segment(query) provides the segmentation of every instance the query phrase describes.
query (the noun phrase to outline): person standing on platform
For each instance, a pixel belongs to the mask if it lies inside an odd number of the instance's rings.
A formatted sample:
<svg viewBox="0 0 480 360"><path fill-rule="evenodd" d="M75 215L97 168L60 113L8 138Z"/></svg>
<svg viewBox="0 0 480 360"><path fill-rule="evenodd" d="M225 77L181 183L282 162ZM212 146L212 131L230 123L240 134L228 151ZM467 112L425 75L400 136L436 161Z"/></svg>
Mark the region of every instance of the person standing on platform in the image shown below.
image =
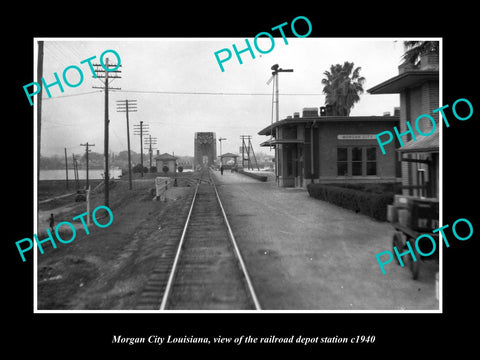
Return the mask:
<svg viewBox="0 0 480 360"><path fill-rule="evenodd" d="M222 164L220 168L221 175L223 175L223 171L224 169Z"/></svg>

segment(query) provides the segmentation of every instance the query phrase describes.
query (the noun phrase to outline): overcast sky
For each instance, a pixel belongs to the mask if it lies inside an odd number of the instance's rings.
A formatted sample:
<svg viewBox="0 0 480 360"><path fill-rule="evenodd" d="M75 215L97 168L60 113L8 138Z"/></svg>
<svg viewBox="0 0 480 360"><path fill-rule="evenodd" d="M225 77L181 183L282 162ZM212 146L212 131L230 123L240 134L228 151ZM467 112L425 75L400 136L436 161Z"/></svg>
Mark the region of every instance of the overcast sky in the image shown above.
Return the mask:
<svg viewBox="0 0 480 360"><path fill-rule="evenodd" d="M80 86L72 88L65 85L63 94L56 85L51 87L52 99L43 93L41 156L49 156L55 154L62 155L66 147L68 153L82 154L84 150L80 143L96 144L92 151L103 153L104 139L104 92L91 86L103 86L100 79L93 79L87 64L79 64L83 60L96 54L95 64L103 51L110 49L117 51L121 58L121 79L114 79L110 85L122 89L110 92L110 150L116 153L127 149L126 124L125 113L116 112L116 100L137 99L138 111L130 114L131 150L140 152L139 136L133 136L133 125L142 121L149 126L150 134L157 139L157 150L178 155L194 155L194 132L211 131L218 137L228 138L222 144L222 152L237 152L240 145L240 135L251 135L255 151L270 151L258 146L267 137L256 135L259 131L270 124L272 115L272 85L265 84L271 76L271 65L278 63L283 69L292 68L294 73L281 73L279 79L280 101L280 120L306 107L324 106L321 81L324 73L333 64L349 61L362 68L360 74L366 78L364 89L368 89L398 74L398 67L403 51L403 39L328 39L308 38L288 38L288 45L280 38L275 38L275 47L270 53L262 55L254 49L256 58L252 59L248 51L242 54L243 64L239 64L235 56L223 64L226 72L221 72L214 55L215 51L225 48L232 50L232 43L242 50L245 46L245 38L187 39L176 38L168 39L53 39L45 38L43 76L48 84L54 81L53 73L57 72L61 79L64 68L70 65L77 65L83 70L84 80ZM393 113L394 107L399 105L399 95L371 95L365 92L350 115L381 115L387 111ZM268 49L270 44L267 37L258 42L261 48ZM67 79L72 83L77 82L75 71L70 70ZM215 95L197 94L206 93L240 93L253 95ZM116 60L111 53L106 56L110 62ZM194 93L190 94L173 94L164 92Z"/></svg>

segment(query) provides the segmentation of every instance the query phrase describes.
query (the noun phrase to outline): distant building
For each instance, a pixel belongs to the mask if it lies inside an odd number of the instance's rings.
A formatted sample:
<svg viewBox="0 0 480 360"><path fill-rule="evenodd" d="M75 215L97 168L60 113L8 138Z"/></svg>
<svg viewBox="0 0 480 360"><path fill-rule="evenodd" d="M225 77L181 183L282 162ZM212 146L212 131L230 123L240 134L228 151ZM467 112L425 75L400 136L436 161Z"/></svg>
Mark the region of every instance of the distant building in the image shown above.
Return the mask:
<svg viewBox="0 0 480 360"><path fill-rule="evenodd" d="M305 187L308 183L385 182L399 182L400 170L395 150L399 143L390 142L387 146L387 155L382 155L375 136L378 133L398 126L399 116L329 116L327 110L322 106L319 116L318 108L305 108L301 117L297 112L285 119L273 123L262 130L258 134L272 137L260 146L276 147L276 176L279 187Z"/></svg>
<svg viewBox="0 0 480 360"><path fill-rule="evenodd" d="M162 153L164 154L159 155L157 150L157 155L154 159L156 164L157 172L163 172L163 167L166 166L169 168L168 172L172 172L172 173L176 172L176 163L177 157L174 156L167 153Z"/></svg>
<svg viewBox="0 0 480 360"><path fill-rule="evenodd" d="M420 63L416 66L409 64L403 64L398 67L399 75L385 81L366 91L372 94L400 94L400 129L402 133L408 130L406 124L407 120L411 125L417 140L413 141L411 134L401 138L405 145L397 149L401 160L401 174L403 191L404 195L438 197L439 189L439 121L438 114L431 111L439 107L439 61L438 54L428 54L421 56ZM423 114L430 114L436 122L436 130L432 135L424 137L417 133L414 125L417 117ZM432 129L432 123L428 120L419 123L420 130L424 133L429 133Z"/></svg>
<svg viewBox="0 0 480 360"><path fill-rule="evenodd" d="M219 156L220 160L220 164L223 165L227 164L230 165L237 165L237 159L239 156L239 155L231 153L224 153Z"/></svg>
<svg viewBox="0 0 480 360"><path fill-rule="evenodd" d="M214 132L196 132L194 142L194 168L197 168L199 166L205 166L209 167L214 165L217 158L216 151L216 136Z"/></svg>

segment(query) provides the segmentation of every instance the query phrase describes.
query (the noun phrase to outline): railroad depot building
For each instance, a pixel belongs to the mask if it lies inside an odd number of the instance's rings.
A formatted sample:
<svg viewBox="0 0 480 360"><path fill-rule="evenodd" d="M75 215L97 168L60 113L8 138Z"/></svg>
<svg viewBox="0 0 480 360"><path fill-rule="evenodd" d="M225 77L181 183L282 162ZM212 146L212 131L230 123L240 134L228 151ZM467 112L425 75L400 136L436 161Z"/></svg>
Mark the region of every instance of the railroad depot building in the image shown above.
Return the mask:
<svg viewBox="0 0 480 360"><path fill-rule="evenodd" d="M309 183L333 183L400 182L400 165L397 159L396 149L399 145L397 141L387 144L386 155L382 155L375 134L391 129L399 124L399 117L396 110L394 115L374 116L330 116L326 114L326 109L321 106L319 115L319 108L304 108L301 116L297 113L284 119L273 123L257 133L271 138L260 145L276 148L276 174L277 184L282 187L305 187Z"/></svg>
<svg viewBox="0 0 480 360"><path fill-rule="evenodd" d="M168 172L170 172L175 173L176 171L177 166L176 165L177 157L174 156L167 153L159 154L157 149L157 156L154 158L156 163L157 172L162 172L164 166L168 166Z"/></svg>
<svg viewBox="0 0 480 360"><path fill-rule="evenodd" d="M439 190L439 112L433 113L433 110L439 107L439 55L430 53L421 56L418 64L403 64L398 67L399 74L367 90L371 94L400 94L400 133L407 132L407 120L411 125L416 139L414 140L410 133L402 137L403 146L397 149L401 163L401 172L402 190L404 195L438 198ZM424 114L432 115L436 125L436 130L432 135L426 136L419 134L415 126L416 118ZM420 130L424 133L429 133L432 129L433 125L431 121L426 119L418 123Z"/></svg>

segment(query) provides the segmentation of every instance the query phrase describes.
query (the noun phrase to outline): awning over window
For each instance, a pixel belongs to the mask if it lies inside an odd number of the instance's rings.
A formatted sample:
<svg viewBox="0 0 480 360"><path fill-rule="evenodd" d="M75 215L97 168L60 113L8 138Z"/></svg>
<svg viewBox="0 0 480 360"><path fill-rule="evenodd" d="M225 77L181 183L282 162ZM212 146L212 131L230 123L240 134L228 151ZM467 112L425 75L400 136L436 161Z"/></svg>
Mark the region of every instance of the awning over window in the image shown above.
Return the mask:
<svg viewBox="0 0 480 360"><path fill-rule="evenodd" d="M277 144L304 144L304 140L298 139L270 139L260 144L260 146L264 146L265 147L269 146L273 146Z"/></svg>
<svg viewBox="0 0 480 360"><path fill-rule="evenodd" d="M397 151L404 153L410 153L433 152L439 152L439 131L436 132L429 136L419 138L415 141L411 140L402 147L398 148Z"/></svg>

